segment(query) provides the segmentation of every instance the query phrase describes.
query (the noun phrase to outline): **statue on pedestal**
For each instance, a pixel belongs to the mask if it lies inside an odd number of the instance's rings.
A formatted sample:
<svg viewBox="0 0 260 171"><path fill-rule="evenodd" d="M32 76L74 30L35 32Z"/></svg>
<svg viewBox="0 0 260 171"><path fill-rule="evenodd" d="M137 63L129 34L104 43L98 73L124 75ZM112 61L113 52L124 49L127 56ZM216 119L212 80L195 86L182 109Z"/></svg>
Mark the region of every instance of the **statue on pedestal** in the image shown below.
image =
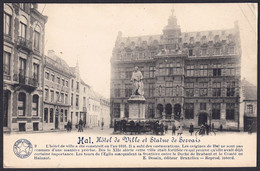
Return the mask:
<svg viewBox="0 0 260 171"><path fill-rule="evenodd" d="M143 86L143 81L142 83L143 76L141 72L140 72L138 67L136 66L131 78L131 81L133 81L133 95L142 95L143 97L144 93Z"/></svg>

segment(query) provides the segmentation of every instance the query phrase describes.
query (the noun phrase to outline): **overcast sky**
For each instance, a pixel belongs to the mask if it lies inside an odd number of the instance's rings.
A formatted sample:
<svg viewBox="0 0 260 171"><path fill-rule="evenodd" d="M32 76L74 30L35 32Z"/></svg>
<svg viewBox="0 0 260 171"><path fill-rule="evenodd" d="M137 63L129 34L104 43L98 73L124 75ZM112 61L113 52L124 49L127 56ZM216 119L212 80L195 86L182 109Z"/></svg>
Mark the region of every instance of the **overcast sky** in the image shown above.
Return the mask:
<svg viewBox="0 0 260 171"><path fill-rule="evenodd" d="M234 21L238 20L240 28L242 52L241 76L244 77L253 84L257 85L257 17L257 5L247 4L242 4L101 4L39 4L39 11L48 16L48 21L45 27L45 51L52 49L60 56L71 66L75 66L78 57L81 78L98 92L106 97L109 97L110 87L110 60L118 31L122 31L123 36L138 36L145 35L162 34L162 29L168 23L168 18L171 14L171 10L174 6L174 15L176 16L182 32L191 31L198 31L222 29L229 29L234 27Z"/></svg>

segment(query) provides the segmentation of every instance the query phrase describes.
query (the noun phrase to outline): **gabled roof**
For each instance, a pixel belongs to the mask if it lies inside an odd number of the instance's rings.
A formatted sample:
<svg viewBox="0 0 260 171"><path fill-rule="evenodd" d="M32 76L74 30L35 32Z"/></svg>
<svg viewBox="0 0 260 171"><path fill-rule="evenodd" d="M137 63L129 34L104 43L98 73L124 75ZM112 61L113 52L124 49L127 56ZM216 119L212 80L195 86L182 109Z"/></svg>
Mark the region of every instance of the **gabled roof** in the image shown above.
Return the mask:
<svg viewBox="0 0 260 171"><path fill-rule="evenodd" d="M241 82L242 91L244 98L244 100L257 100L257 87L251 83L244 79Z"/></svg>

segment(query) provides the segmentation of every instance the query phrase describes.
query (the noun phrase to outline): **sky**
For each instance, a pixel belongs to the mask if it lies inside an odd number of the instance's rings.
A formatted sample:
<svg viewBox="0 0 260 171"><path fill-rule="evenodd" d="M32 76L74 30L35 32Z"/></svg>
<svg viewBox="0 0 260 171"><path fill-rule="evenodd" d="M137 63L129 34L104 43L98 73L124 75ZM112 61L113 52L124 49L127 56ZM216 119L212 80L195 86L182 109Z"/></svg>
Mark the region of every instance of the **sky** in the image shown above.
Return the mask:
<svg viewBox="0 0 260 171"><path fill-rule="evenodd" d="M38 10L48 17L48 21L45 26L45 49L46 55L48 50L54 50L58 56L62 57L70 66L75 66L78 59L81 78L88 84L92 86L94 90L106 97L110 97L110 60L118 32L121 31L124 37L147 35L162 34L163 27L167 25L168 19L171 14L171 9L174 8L174 14L177 18L177 22L180 26L182 32L199 31L223 29L229 29L234 27L234 20L239 22L241 44L242 48L241 71L241 77L245 79L257 86L257 4L248 4L244 3L222 4L189 4L184 4L39 4Z"/></svg>

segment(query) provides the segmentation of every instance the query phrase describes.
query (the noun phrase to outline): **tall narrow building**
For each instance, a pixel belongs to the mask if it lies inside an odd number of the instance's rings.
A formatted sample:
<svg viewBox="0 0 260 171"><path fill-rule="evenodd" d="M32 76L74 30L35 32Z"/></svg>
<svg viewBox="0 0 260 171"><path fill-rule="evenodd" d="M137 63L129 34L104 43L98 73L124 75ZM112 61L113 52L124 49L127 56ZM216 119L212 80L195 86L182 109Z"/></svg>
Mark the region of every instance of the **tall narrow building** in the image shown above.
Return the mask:
<svg viewBox="0 0 260 171"><path fill-rule="evenodd" d="M222 125L224 129L239 129L239 101L241 54L241 49L238 23L234 22L234 28L222 30L214 30L191 32L182 32L180 27L177 23L177 19L172 9L172 13L168 20L168 24L162 29L162 34L154 35L131 37L123 37L121 32L119 32L116 41L111 60L111 73L110 112L113 126L114 119L128 117L129 111L127 100L130 96L132 92L132 85L130 79L135 66L138 66L144 76L143 80L145 91L144 95L146 99L146 118L164 119L170 125L174 120L183 122L184 126L189 126L191 122L196 128L204 123L213 124L216 128Z"/></svg>
<svg viewBox="0 0 260 171"><path fill-rule="evenodd" d="M3 92L4 96L3 115L4 122L3 124L5 132L16 131L35 131L42 130L43 117L42 114L43 77L43 66L42 62L44 51L44 47L45 25L47 21L47 17L42 15L37 9L38 8L37 4L27 3L4 3L4 27L3 42L4 46L3 59Z"/></svg>

